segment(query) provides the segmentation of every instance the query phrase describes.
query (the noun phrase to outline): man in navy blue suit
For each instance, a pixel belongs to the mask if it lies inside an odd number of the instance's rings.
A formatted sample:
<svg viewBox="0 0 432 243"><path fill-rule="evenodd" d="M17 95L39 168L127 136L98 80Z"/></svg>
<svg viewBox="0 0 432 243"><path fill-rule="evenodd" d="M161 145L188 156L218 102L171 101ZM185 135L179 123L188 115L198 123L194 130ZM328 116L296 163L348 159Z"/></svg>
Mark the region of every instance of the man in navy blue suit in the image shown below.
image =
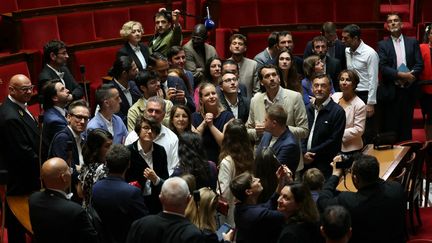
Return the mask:
<svg viewBox="0 0 432 243"><path fill-rule="evenodd" d="M402 141L411 139L412 122L414 105L416 100L415 93L415 85L413 85L423 68L423 62L420 51L418 41L412 38L402 35L402 19L396 14L390 14L387 18L386 26L391 35L388 39L379 42L378 46L379 48L378 52L380 61L380 67L383 81L380 85L378 95L379 103L383 113L383 119L382 128L384 132L396 132L398 136L398 141Z"/></svg>
<svg viewBox="0 0 432 243"><path fill-rule="evenodd" d="M299 163L300 157L300 149L298 141L295 136L291 133L289 129L286 125L287 117L287 113L281 105L274 104L268 108L266 116L264 122L264 127L265 131L256 152L257 154L261 152L265 147L271 147L276 156L280 163L288 166L291 171L296 171Z"/></svg>
<svg viewBox="0 0 432 243"><path fill-rule="evenodd" d="M98 213L103 223L103 232L108 242L125 242L130 227L133 221L138 219L147 215L148 211L143 198L139 189L127 183L124 179L126 170L129 168L130 160L130 151L123 145L113 144L107 153L106 158L106 163L109 173L107 177L97 182L93 187L93 206Z"/></svg>
<svg viewBox="0 0 432 243"><path fill-rule="evenodd" d="M66 117L66 111L65 107L73 100L73 98L69 90L58 80L50 80L52 81L47 81L42 90L43 94L43 106L44 110L43 123L43 136L48 140L46 141L51 141L55 134L66 127L68 124Z"/></svg>

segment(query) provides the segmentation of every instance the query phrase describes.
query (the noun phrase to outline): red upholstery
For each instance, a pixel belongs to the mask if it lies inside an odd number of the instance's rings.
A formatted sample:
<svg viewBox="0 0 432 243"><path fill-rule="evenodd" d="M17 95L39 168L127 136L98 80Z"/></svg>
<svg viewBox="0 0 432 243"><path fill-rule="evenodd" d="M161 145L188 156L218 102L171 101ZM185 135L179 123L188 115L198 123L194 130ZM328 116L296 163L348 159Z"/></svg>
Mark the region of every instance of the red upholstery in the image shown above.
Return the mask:
<svg viewBox="0 0 432 243"><path fill-rule="evenodd" d="M18 10L18 6L16 0L1 0L0 9L0 13L4 13L11 12Z"/></svg>
<svg viewBox="0 0 432 243"><path fill-rule="evenodd" d="M66 5L77 4L85 3L100 2L104 0L60 0L60 4L62 5Z"/></svg>
<svg viewBox="0 0 432 243"><path fill-rule="evenodd" d="M293 39L294 43L294 48L293 52L294 54L299 56L303 56L304 52L304 50L308 41L310 41L316 36L320 35L319 31L318 30L316 31L308 31L296 32L292 32Z"/></svg>
<svg viewBox="0 0 432 243"><path fill-rule="evenodd" d="M297 0L297 23L320 23L328 21L332 21L334 18L334 12L333 1L313 0L306 0L308 1L301 0ZM350 6L347 1L344 6L348 7ZM338 14L343 14L342 12Z"/></svg>
<svg viewBox="0 0 432 243"><path fill-rule="evenodd" d="M130 15L130 19L136 21L140 22L143 26L145 35L146 34L154 34L155 28L155 23L154 16L157 12L159 8L164 7L164 5L160 3L155 3L157 4L147 4L136 6L130 7L129 11Z"/></svg>
<svg viewBox="0 0 432 243"><path fill-rule="evenodd" d="M361 32L361 39L368 45L377 50L378 44L379 40L380 41L378 33L376 29L362 29Z"/></svg>
<svg viewBox="0 0 432 243"><path fill-rule="evenodd" d="M60 15L58 17L58 25L60 33L61 40L68 44L73 44L83 42L93 41L96 40L95 28L93 16L93 12L83 12L81 13L76 13Z"/></svg>
<svg viewBox="0 0 432 243"><path fill-rule="evenodd" d="M60 5L60 4L59 0L17 0L18 8L22 10L23 9L41 8L44 7L56 6ZM3 1L5 0L1 0Z"/></svg>
<svg viewBox="0 0 432 243"><path fill-rule="evenodd" d="M252 33L247 35L247 51L246 56L252 59L256 56L255 55L264 50L267 46L267 39L269 35L269 33Z"/></svg>
<svg viewBox="0 0 432 243"><path fill-rule="evenodd" d="M201 15L200 1L198 0L186 0L186 13L191 14L197 16ZM196 18L192 17L184 17L186 18L185 29L193 29L193 27L200 21Z"/></svg>
<svg viewBox="0 0 432 243"><path fill-rule="evenodd" d="M26 62L25 61L21 61L16 63L0 66L0 102L4 102L2 101L7 97L8 93L8 85L10 78L16 74L23 74L27 76L28 77L30 77L29 70Z"/></svg>
<svg viewBox="0 0 432 243"><path fill-rule="evenodd" d="M432 6L432 1L428 0L418 0L419 17L420 22L428 22L432 21L432 10L431 12Z"/></svg>
<svg viewBox="0 0 432 243"><path fill-rule="evenodd" d="M218 54L218 56L224 59L229 57L231 55L229 49L229 45L227 44L229 41L230 36L234 33L233 32L231 29L225 28L218 28L216 29L215 48Z"/></svg>
<svg viewBox="0 0 432 243"><path fill-rule="evenodd" d="M258 16L258 23L262 25L281 24L286 24L295 23L297 19L297 15L303 12L297 13L296 8L297 8L296 4L296 0L257 0Z"/></svg>
<svg viewBox="0 0 432 243"><path fill-rule="evenodd" d="M44 16L46 17L29 18L21 20L21 49L35 49L42 50L46 42L53 39L60 39L57 21L57 16Z"/></svg>
<svg viewBox="0 0 432 243"><path fill-rule="evenodd" d="M113 38L117 38L120 36L119 32L121 28L125 22L129 21L130 17L128 8L116 8L114 9L109 9L99 10L94 12L94 20L96 32L96 36L106 39Z"/></svg>
<svg viewBox="0 0 432 243"><path fill-rule="evenodd" d="M352 22L350 23L373 21L380 21L379 16L380 18L379 7L379 1L373 0L349 0L348 4L346 0L334 0L335 22Z"/></svg>
<svg viewBox="0 0 432 243"><path fill-rule="evenodd" d="M221 0L220 3L219 28L238 28L241 26L251 26L258 25L257 0L235 0L237 1L229 0Z"/></svg>

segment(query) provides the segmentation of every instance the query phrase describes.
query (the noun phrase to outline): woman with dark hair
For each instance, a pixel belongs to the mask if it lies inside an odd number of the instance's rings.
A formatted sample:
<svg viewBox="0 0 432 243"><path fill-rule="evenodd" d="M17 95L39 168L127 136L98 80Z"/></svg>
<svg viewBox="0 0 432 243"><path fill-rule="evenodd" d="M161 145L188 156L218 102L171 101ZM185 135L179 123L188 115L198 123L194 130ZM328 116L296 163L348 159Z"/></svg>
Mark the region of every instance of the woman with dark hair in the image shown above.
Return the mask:
<svg viewBox="0 0 432 243"><path fill-rule="evenodd" d="M216 57L210 57L212 58L208 59L205 65L204 75L206 81L211 83L217 86L219 82L219 78L221 77L222 71L222 61L220 58Z"/></svg>
<svg viewBox="0 0 432 243"><path fill-rule="evenodd" d="M162 210L162 206L159 197L163 181L169 177L167 161L167 155L165 149L161 146L153 142L153 141L158 133L159 135L161 127L154 119L141 116L137 120L134 130L138 134L139 139L133 143L127 146L131 153L131 164L125 175L125 180L128 182L134 182L141 190L150 213L154 214L158 213Z"/></svg>
<svg viewBox="0 0 432 243"><path fill-rule="evenodd" d="M346 124L342 140L342 146L341 150L343 153L352 154L358 152L360 152L363 147L363 143L362 136L365 130L366 114L366 104L354 93L359 82L359 78L356 72L352 70L344 70L340 72L338 79L341 92L336 92L331 96L334 102L339 104L345 111L346 119Z"/></svg>
<svg viewBox="0 0 432 243"><path fill-rule="evenodd" d="M206 82L199 85L200 111L192 114L192 124L196 129L197 133L201 135L203 139L203 144L209 160L216 162L218 161L220 148L224 136L223 131L226 124L234 118L234 116L231 111L226 111L220 102L216 92L216 87L210 83Z"/></svg>
<svg viewBox="0 0 432 243"><path fill-rule="evenodd" d="M290 53L288 49L284 48L278 54L276 58L276 64L277 70L279 74L281 83L279 84L284 88L289 89L301 93L302 91L302 87L300 81L300 77L297 71L296 64L295 66L294 60L294 56Z"/></svg>
<svg viewBox="0 0 432 243"><path fill-rule="evenodd" d="M284 214L285 220L286 223L279 236L278 243L286 243L295 242L299 243L320 242L324 242L320 235L319 228L319 213L316 205L312 198L309 188L305 184L293 182L287 185L281 190L278 200L277 210Z"/></svg>
<svg viewBox="0 0 432 243"><path fill-rule="evenodd" d="M247 171L252 173L254 160L253 155L253 148L248 139L248 135L246 127L240 119L236 119L228 123L225 130L221 148L221 152L219 157L221 160L219 167L218 184L219 188L217 191L222 193L223 198L227 200L230 205L226 221L231 225L234 225L234 207L235 203L234 198L229 188L229 184L234 177L242 173Z"/></svg>
<svg viewBox="0 0 432 243"><path fill-rule="evenodd" d="M302 86L303 100L306 106L307 105L308 105L314 97L314 95L312 91L312 82L315 75L319 74L324 72L324 64L320 57L316 55L313 55L306 58L303 63L303 71L305 76L303 80L301 82ZM333 95L334 91L333 84L331 84L331 92Z"/></svg>
<svg viewBox="0 0 432 243"><path fill-rule="evenodd" d="M108 172L105 166L105 157L107 152L111 146L113 138L112 134L103 129L97 128L88 133L86 141L82 149L82 153L84 164L76 169L79 170L77 191L79 196L83 198L82 204L85 209L89 206L92 195L92 188L94 183L98 180L107 176Z"/></svg>
<svg viewBox="0 0 432 243"><path fill-rule="evenodd" d="M176 105L171 108L170 114L169 127L177 136L179 136L185 132L196 131L194 127L192 125L192 114L187 106L181 105Z"/></svg>
<svg viewBox="0 0 432 243"><path fill-rule="evenodd" d="M199 189L203 187L209 187L216 191L217 169L215 163L206 159L205 150L204 150L201 137L197 134L190 132L184 132L179 137L179 145L178 149L179 163L171 176L180 176L184 174L192 174L195 178L196 188Z"/></svg>
<svg viewBox="0 0 432 243"><path fill-rule="evenodd" d="M276 157L272 149L270 148L266 148L260 151L262 152L256 154L254 170L254 175L258 178L260 178L263 189L261 193L258 198L258 203L263 203L269 200L272 195L276 189L278 182L277 178L275 174L281 164Z"/></svg>
<svg viewBox="0 0 432 243"><path fill-rule="evenodd" d="M419 80L424 81L431 81L432 79L432 24L426 27L424 39L422 44L420 44L420 50L424 64L423 72L420 75ZM425 129L427 141L428 140L432 139L432 84L426 84L421 86L422 91L421 100L420 98L421 103L422 113L425 119Z"/></svg>

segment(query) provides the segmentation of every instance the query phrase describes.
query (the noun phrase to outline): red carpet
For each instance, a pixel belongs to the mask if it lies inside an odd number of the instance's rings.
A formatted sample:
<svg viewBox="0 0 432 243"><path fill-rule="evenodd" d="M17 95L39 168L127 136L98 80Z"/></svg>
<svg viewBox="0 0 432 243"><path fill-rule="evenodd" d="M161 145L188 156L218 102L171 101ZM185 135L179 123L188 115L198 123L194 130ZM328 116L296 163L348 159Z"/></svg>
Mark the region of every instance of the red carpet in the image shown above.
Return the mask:
<svg viewBox="0 0 432 243"><path fill-rule="evenodd" d="M431 239L432 241L432 207L429 207L425 208L420 208L420 212L423 225L418 229L416 235L410 235L410 240L415 239Z"/></svg>

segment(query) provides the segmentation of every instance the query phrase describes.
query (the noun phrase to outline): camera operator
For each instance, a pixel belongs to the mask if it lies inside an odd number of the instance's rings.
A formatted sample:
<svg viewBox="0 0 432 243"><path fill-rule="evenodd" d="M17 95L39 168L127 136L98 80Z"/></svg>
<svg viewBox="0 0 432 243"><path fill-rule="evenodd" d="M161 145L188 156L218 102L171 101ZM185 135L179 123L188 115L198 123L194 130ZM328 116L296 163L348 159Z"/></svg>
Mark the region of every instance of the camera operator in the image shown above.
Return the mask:
<svg viewBox="0 0 432 243"><path fill-rule="evenodd" d="M360 154L359 156L355 157L351 169L353 183L358 192L338 192L336 188L343 170L338 168L337 164L341 163L342 159L341 155L336 156L331 163L333 170L332 175L325 184L317 202L319 208L322 212L326 207L333 205L339 205L343 206L350 212L352 219L353 234L350 242L405 242L404 232L405 212L406 211L404 193L403 189L399 183L391 181L385 181L379 178L379 164L376 158L372 156Z"/></svg>

